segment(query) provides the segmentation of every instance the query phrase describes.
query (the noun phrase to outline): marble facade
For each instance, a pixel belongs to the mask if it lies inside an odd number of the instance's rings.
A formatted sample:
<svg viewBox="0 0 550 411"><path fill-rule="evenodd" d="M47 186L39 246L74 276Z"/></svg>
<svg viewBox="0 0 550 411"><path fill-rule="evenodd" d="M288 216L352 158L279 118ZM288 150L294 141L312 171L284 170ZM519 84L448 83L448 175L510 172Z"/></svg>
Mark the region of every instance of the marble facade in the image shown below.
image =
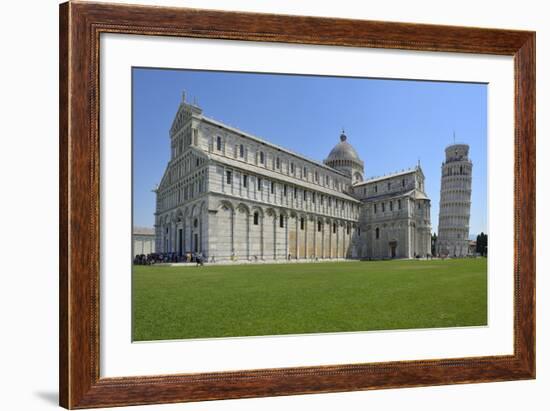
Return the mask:
<svg viewBox="0 0 550 411"><path fill-rule="evenodd" d="M294 259L411 258L417 255L426 256L430 251L430 201L424 191L424 176L420 167L378 178L364 179L364 164L343 132L338 143L323 162L310 159L206 116L200 107L186 102L183 97L170 130L171 157L156 192L155 230L158 252L201 252L210 261L264 261Z"/></svg>

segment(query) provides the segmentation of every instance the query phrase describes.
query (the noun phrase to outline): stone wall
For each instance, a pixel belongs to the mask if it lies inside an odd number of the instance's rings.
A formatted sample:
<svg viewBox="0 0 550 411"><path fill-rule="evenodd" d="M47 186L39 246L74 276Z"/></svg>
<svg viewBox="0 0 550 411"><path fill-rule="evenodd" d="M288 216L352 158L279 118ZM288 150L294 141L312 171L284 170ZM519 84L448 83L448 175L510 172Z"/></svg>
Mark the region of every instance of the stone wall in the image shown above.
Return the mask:
<svg viewBox="0 0 550 411"><path fill-rule="evenodd" d="M328 218L314 214L300 213L291 210L259 205L254 203L211 194L204 202L208 204L208 212L203 214L209 216L204 220L207 225L208 241L203 241L200 251L210 260L221 261L261 261L278 260L295 259L317 259L350 258L359 253L350 249L358 244L352 239L356 234L356 224L350 221ZM172 247L169 251L179 252ZM189 218L188 223L192 224L193 219ZM303 229L300 219L304 220Z"/></svg>
<svg viewBox="0 0 550 411"><path fill-rule="evenodd" d="M155 247L156 243L155 239L155 235L141 235L133 234L133 257L143 254L145 255L150 254L155 252Z"/></svg>

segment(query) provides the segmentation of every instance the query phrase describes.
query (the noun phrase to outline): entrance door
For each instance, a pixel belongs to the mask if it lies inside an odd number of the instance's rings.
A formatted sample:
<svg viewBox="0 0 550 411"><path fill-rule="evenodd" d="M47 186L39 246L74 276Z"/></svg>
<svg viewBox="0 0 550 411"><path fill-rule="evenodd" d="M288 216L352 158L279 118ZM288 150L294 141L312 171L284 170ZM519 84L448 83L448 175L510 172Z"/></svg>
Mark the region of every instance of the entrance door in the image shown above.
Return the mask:
<svg viewBox="0 0 550 411"><path fill-rule="evenodd" d="M181 256L183 255L183 231L184 230L180 229L178 231L178 255Z"/></svg>
<svg viewBox="0 0 550 411"><path fill-rule="evenodd" d="M396 251L397 243L396 241L392 241L389 243L390 247L391 258L395 258L396 256Z"/></svg>
<svg viewBox="0 0 550 411"><path fill-rule="evenodd" d="M195 253L199 251L198 242L198 233L195 233L194 236L194 244L193 248Z"/></svg>

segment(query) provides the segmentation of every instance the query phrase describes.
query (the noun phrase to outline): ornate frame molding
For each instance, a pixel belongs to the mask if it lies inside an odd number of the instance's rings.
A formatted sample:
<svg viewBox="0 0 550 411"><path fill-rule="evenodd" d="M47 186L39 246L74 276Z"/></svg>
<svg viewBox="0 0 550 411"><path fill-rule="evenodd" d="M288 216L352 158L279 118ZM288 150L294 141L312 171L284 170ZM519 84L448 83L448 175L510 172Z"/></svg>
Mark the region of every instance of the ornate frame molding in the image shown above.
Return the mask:
<svg viewBox="0 0 550 411"><path fill-rule="evenodd" d="M60 404L67 408L83 408L314 393L527 379L535 378L535 36L533 32L265 14L223 12L193 9L72 2L60 5ZM309 367L156 376L150 377L100 378L99 369L99 166L99 54L101 33L113 33L295 43L431 51L493 54L513 56L515 64L515 235L514 355L502 356Z"/></svg>

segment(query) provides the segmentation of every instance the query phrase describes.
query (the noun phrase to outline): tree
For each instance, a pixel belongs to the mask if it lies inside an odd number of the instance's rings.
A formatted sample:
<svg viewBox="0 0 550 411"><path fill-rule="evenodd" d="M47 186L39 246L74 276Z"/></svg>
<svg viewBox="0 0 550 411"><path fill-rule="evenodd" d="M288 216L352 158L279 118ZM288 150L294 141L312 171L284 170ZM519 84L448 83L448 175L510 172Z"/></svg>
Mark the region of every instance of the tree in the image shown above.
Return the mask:
<svg viewBox="0 0 550 411"><path fill-rule="evenodd" d="M487 255L488 245L488 236L482 232L477 236L476 241L476 252L480 254L481 256L485 256Z"/></svg>
<svg viewBox="0 0 550 411"><path fill-rule="evenodd" d="M437 236L435 232L434 232L431 237L431 255L434 256L436 255L437 243Z"/></svg>

